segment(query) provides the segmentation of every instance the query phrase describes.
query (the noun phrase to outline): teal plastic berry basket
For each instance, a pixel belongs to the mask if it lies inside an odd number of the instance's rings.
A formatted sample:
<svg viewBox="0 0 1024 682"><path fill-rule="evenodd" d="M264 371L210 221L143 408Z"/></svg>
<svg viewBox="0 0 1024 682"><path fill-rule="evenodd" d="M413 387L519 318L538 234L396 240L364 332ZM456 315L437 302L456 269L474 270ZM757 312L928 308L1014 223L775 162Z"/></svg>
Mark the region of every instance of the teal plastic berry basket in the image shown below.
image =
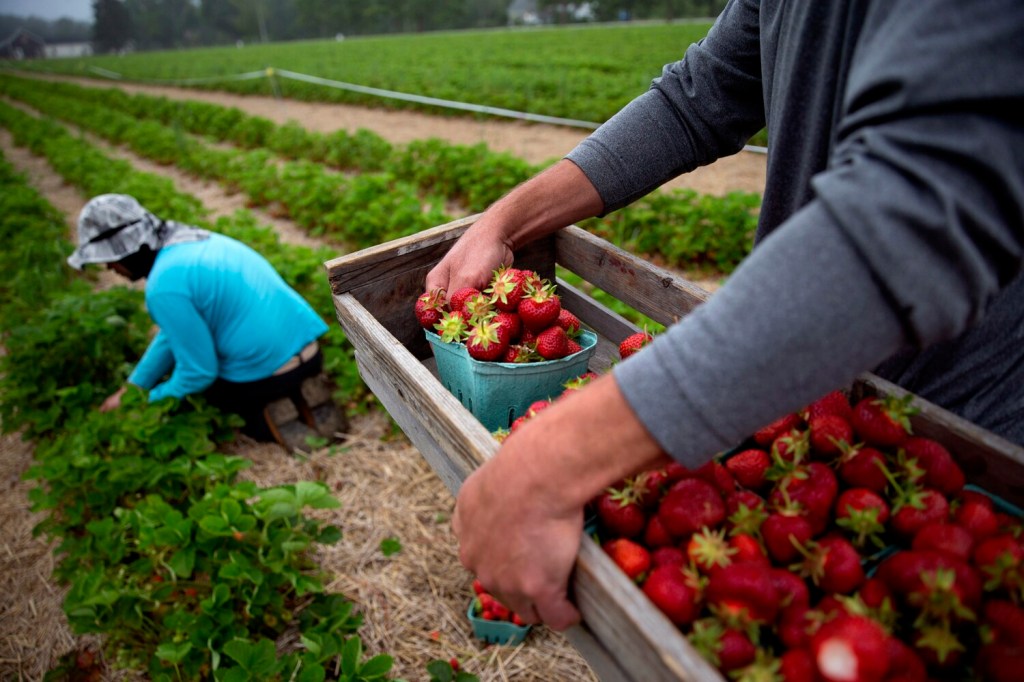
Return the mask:
<svg viewBox="0 0 1024 682"><path fill-rule="evenodd" d="M466 614L472 625L476 637L488 643L514 646L522 643L531 629L530 625L520 626L508 621L491 621L476 616L473 612L473 601L471 600Z"/></svg>
<svg viewBox="0 0 1024 682"><path fill-rule="evenodd" d="M507 363L478 361L470 356L464 344L443 342L437 334L425 329L426 337L431 344L441 382L488 430L508 429L513 421L525 412L533 402L544 399L554 399L563 392L565 382L586 373L589 361L596 347L597 335L585 329L577 340L583 349L575 354L561 359L531 363Z"/></svg>

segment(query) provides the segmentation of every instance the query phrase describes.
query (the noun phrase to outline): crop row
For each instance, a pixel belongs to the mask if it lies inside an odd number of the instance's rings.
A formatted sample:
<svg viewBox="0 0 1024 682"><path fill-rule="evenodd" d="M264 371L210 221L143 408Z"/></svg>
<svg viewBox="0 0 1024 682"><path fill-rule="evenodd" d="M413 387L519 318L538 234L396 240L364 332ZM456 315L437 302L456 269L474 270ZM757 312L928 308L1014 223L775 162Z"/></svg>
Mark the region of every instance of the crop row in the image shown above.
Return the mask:
<svg viewBox="0 0 1024 682"><path fill-rule="evenodd" d="M54 578L69 587L63 607L74 632L102 634L108 656L118 666L147 670L153 680L210 679L323 680L327 670L340 667L349 680L384 679L392 658L384 654L365 660L357 632L362 620L342 596L324 593L321 574L309 555L316 544L336 542L341 531L306 515L305 510L338 506L324 484L307 482L264 489L237 479L247 460L216 453L238 422L195 399L148 402L141 391L129 391L120 411L100 414L94 406L123 382L129 363L142 356L150 326L140 292L122 287L95 293L85 278L71 275L63 260L70 251L63 219L4 160L0 165L0 233L5 241L4 263L13 274L0 302L5 354L1 359L0 415L4 431L33 439L35 463L25 476L38 484L30 493L33 511L46 513L36 530L58 542ZM205 224L198 201L175 192L168 181L134 171L129 165L107 158L60 127L0 104L0 121L20 142L45 155L65 179L85 190L130 191L159 213L172 210L195 223ZM240 215L212 226L224 232L258 233L251 217ZM302 644L279 655L273 642L287 631L299 636ZM278 245L279 263L302 261Z"/></svg>

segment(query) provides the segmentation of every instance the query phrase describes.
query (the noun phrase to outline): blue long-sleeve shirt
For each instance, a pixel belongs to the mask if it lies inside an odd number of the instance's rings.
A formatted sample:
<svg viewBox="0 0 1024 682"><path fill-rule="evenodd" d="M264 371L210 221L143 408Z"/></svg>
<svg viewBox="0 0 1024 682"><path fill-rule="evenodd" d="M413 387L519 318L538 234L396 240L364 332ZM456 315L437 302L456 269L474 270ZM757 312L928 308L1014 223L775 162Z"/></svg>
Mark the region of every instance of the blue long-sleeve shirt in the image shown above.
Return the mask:
<svg viewBox="0 0 1024 682"><path fill-rule="evenodd" d="M248 382L266 378L310 342L327 332L327 325L298 293L289 287L272 266L250 247L223 235L211 234L210 239L162 247L147 280L145 299L148 311L160 330L127 381L150 391L150 401L170 396L179 398L204 391L219 377L232 382ZM158 384L159 380L170 371L170 378Z"/></svg>

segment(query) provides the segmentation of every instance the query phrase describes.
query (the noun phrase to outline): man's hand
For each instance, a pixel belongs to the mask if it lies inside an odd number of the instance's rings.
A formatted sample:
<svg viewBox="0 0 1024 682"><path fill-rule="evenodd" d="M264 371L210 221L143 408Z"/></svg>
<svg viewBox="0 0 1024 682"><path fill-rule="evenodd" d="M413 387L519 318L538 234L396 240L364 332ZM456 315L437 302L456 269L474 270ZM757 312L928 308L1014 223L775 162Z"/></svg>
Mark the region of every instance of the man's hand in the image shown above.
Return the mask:
<svg viewBox="0 0 1024 682"><path fill-rule="evenodd" d="M485 214L472 226L456 242L441 261L426 275L425 290L430 291L440 288L445 289L449 296L463 287L482 288L491 278L494 270L503 265L511 265L513 261L513 250L511 244L503 239L500 225L497 220Z"/></svg>
<svg viewBox="0 0 1024 682"><path fill-rule="evenodd" d="M120 407L122 397L127 390L127 386L123 386L105 399L99 408L99 412L107 412L116 409Z"/></svg>
<svg viewBox="0 0 1024 682"><path fill-rule="evenodd" d="M613 376L604 376L582 389L559 399L508 437L497 454L466 479L459 493L452 525L460 543L460 560L500 601L530 623L541 622L561 631L579 621L579 612L569 600L569 581L582 534L583 508L598 492L624 477L664 464L666 456L640 423L619 390Z"/></svg>

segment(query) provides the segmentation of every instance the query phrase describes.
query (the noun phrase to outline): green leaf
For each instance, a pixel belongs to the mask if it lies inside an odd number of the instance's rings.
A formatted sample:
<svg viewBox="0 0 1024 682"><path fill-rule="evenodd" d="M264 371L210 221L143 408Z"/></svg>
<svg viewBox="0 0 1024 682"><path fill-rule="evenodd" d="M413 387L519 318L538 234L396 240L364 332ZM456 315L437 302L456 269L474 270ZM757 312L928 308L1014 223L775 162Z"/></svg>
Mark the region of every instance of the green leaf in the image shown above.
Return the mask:
<svg viewBox="0 0 1024 682"><path fill-rule="evenodd" d="M358 672L358 666L359 660L362 654L362 642L358 636L352 636L346 641L342 651L341 664L342 672L354 677Z"/></svg>
<svg viewBox="0 0 1024 682"><path fill-rule="evenodd" d="M168 565L178 579L191 577L195 562L195 547L188 547L178 551L168 560Z"/></svg>
<svg viewBox="0 0 1024 682"><path fill-rule="evenodd" d="M393 666L394 660L392 656L385 654L380 654L370 659L359 668L359 675L368 680L384 677L390 671Z"/></svg>
<svg viewBox="0 0 1024 682"><path fill-rule="evenodd" d="M380 548L385 557L389 557L401 551L402 549L402 544L397 538L389 537L381 541Z"/></svg>
<svg viewBox="0 0 1024 682"><path fill-rule="evenodd" d="M427 671L430 675L430 682L451 682L453 675L453 670L449 662L440 659L436 659L427 663L426 667Z"/></svg>
<svg viewBox="0 0 1024 682"><path fill-rule="evenodd" d="M237 662L241 668L259 678L265 677L267 673L273 672L277 662L276 650L273 642L267 639L261 639L258 643L253 643L247 640L236 639L224 644L224 653Z"/></svg>
<svg viewBox="0 0 1024 682"><path fill-rule="evenodd" d="M192 648L192 644L187 641L177 643L170 643L166 642L159 645L154 654L160 659L173 664L179 664L188 654Z"/></svg>

